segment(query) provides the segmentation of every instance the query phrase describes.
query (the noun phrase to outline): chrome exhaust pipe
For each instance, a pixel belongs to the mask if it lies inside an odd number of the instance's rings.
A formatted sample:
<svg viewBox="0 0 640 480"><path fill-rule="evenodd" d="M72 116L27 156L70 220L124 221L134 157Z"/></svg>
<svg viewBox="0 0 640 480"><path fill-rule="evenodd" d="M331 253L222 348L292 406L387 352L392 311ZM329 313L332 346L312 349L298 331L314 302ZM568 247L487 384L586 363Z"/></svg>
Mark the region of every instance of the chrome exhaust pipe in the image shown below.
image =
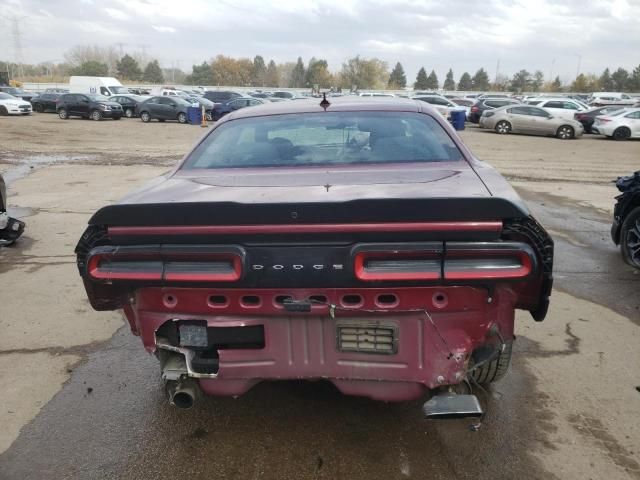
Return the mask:
<svg viewBox="0 0 640 480"><path fill-rule="evenodd" d="M444 419L467 418L473 418L482 417L483 411L476 396L468 394L457 394L448 392L435 395L423 405L423 412L426 419Z"/></svg>
<svg viewBox="0 0 640 480"><path fill-rule="evenodd" d="M166 389L170 405L175 406L176 408L188 410L193 407L194 403L200 392L199 386L192 378L186 378L186 379L175 381L167 381L166 385Z"/></svg>

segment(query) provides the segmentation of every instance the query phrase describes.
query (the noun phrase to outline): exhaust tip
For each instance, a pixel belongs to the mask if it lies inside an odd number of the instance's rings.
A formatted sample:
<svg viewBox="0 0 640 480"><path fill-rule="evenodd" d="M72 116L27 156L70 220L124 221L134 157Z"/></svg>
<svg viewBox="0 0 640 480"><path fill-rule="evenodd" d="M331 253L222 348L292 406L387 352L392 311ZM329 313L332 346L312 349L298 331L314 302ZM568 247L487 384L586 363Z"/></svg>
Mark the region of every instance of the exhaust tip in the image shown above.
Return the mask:
<svg viewBox="0 0 640 480"><path fill-rule="evenodd" d="M195 400L191 394L187 392L183 391L178 391L173 395L172 402L175 407L182 409L189 409L193 407Z"/></svg>
<svg viewBox="0 0 640 480"><path fill-rule="evenodd" d="M166 389L170 405L180 409L186 410L190 409L194 406L197 394L199 393L199 388L198 384L189 378L178 381L167 381L166 385Z"/></svg>
<svg viewBox="0 0 640 480"><path fill-rule="evenodd" d="M447 394L439 394L434 396L423 405L423 412L426 419L446 419L475 418L483 416L483 411L477 398L475 395L446 393Z"/></svg>

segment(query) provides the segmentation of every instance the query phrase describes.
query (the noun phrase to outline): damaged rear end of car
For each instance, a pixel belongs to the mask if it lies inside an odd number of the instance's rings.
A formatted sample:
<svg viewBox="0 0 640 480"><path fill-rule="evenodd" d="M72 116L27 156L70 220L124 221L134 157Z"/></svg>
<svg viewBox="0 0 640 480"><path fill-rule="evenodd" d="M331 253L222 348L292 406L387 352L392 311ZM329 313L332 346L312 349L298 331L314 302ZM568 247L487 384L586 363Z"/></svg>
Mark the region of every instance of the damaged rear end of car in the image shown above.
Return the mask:
<svg viewBox="0 0 640 480"><path fill-rule="evenodd" d="M95 214L76 248L79 269L92 305L96 310L123 310L133 333L140 336L146 350L157 355L172 404L188 409L199 394L238 396L262 380L327 379L343 393L387 401L407 401L429 393L442 393L425 404L425 415L434 418L480 415L481 409L474 397L452 394L451 387L467 382L487 384L502 377L508 368L514 334L514 310L528 310L536 321L545 319L552 285L553 242L495 170L474 159L435 112L411 102L350 102L323 107L320 113L308 105L265 107L231 115L206 138L175 172ZM420 128L437 132L425 136Z"/></svg>

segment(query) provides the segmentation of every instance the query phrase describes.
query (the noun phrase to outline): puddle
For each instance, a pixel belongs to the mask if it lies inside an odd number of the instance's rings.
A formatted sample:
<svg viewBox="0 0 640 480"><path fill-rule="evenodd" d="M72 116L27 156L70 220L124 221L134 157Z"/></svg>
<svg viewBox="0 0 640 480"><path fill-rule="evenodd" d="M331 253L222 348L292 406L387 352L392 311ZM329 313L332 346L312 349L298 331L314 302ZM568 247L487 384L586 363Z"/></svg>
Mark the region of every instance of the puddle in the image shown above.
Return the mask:
<svg viewBox="0 0 640 480"><path fill-rule="evenodd" d="M23 219L27 217L33 216L35 213L33 209L25 207L9 206L7 209L9 216L19 219Z"/></svg>
<svg viewBox="0 0 640 480"><path fill-rule="evenodd" d="M71 162L79 162L91 160L96 158L95 156L85 155L75 155L55 154L51 155L38 154L34 155L29 155L21 157L16 163L10 162L11 167L2 174L5 182L8 185L17 180L25 177L38 168L55 164Z"/></svg>

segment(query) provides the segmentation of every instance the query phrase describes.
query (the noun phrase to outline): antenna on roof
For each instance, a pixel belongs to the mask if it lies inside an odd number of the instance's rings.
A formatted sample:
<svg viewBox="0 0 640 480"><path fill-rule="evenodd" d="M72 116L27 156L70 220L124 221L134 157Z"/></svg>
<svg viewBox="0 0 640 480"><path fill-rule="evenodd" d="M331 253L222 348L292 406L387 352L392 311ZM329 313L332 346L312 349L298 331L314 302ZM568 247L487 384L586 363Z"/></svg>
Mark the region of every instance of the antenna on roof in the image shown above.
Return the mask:
<svg viewBox="0 0 640 480"><path fill-rule="evenodd" d="M330 105L330 103L326 98L326 93L327 92L323 93L323 99L320 103L320 106L326 110Z"/></svg>

